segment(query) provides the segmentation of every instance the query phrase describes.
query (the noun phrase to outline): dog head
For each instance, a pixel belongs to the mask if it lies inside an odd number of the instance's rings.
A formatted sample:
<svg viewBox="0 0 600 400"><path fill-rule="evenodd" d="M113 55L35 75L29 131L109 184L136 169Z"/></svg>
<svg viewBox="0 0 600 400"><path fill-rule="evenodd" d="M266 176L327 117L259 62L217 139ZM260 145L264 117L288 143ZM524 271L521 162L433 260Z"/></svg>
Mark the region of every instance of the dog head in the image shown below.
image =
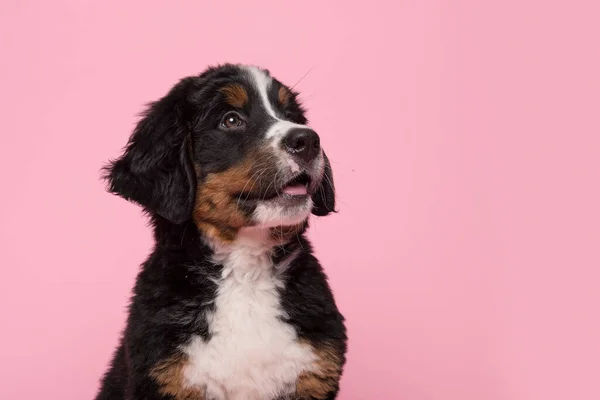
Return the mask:
<svg viewBox="0 0 600 400"><path fill-rule="evenodd" d="M322 217L335 210L335 195L331 165L321 146L318 134L308 126L304 111L297 98L297 93L271 76L268 71L256 67L228 64L208 69L200 75L182 79L162 98L150 105L134 130L121 157L111 162L105 169L110 191L140 205L151 215L180 225L192 218L200 230L209 235L231 240L241 228L250 227L270 228L303 226L311 213Z"/></svg>

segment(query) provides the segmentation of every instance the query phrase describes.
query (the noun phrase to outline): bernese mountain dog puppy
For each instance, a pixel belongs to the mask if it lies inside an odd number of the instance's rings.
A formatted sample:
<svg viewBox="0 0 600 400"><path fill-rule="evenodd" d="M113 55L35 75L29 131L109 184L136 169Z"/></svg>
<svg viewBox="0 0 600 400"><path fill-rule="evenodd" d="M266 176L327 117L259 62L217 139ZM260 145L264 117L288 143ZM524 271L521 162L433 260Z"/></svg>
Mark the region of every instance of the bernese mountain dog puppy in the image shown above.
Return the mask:
<svg viewBox="0 0 600 400"><path fill-rule="evenodd" d="M305 235L310 214L324 216L335 211L335 193L331 166L316 132L309 127L296 91L272 77L268 71L254 66L227 64L209 68L199 75L181 79L162 99L150 104L131 135L122 155L104 168L109 191L139 205L148 216L154 231L154 247L138 274L128 311L127 323L108 370L102 378L97 400L149 400L160 399L191 400L231 400L336 399L346 358L347 337L344 319L337 307L326 276Z"/></svg>

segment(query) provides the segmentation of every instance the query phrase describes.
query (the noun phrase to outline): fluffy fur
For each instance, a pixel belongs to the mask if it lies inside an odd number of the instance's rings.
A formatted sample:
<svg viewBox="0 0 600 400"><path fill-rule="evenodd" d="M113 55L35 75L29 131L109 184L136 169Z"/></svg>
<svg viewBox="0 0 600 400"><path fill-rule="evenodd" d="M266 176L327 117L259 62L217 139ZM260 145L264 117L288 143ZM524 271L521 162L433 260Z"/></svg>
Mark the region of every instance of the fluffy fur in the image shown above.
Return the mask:
<svg viewBox="0 0 600 400"><path fill-rule="evenodd" d="M150 218L155 240L154 249L142 266L133 291L126 327L96 399L100 400L137 399L235 400L336 399L347 350L346 330L325 275L305 236L309 215L325 216L335 210L335 192L331 167L316 134L309 127L296 93L258 67L227 64L209 69L197 76L184 78L161 99L151 104L132 134L122 156L105 167L109 191L140 205Z"/></svg>

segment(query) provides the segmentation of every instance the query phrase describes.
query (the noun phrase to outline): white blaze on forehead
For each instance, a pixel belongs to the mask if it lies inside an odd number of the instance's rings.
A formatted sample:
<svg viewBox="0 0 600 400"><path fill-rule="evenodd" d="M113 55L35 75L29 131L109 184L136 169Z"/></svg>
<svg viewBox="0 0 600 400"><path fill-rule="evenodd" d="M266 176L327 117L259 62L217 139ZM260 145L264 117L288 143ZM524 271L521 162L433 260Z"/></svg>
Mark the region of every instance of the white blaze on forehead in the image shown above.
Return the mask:
<svg viewBox="0 0 600 400"><path fill-rule="evenodd" d="M268 95L268 91L272 83L272 78L268 76L265 72L256 67L250 66L246 68L250 74L253 84L255 88L258 92L260 96L263 105L268 114L274 118L279 120L269 100Z"/></svg>
<svg viewBox="0 0 600 400"><path fill-rule="evenodd" d="M307 128L307 126L284 120L278 117L269 99L268 92L273 82L272 78L259 68L252 66L245 67L249 74L253 84L259 95L264 109L275 121L266 133L265 135L268 139L272 138L275 140L275 144L291 129L295 127L300 128Z"/></svg>

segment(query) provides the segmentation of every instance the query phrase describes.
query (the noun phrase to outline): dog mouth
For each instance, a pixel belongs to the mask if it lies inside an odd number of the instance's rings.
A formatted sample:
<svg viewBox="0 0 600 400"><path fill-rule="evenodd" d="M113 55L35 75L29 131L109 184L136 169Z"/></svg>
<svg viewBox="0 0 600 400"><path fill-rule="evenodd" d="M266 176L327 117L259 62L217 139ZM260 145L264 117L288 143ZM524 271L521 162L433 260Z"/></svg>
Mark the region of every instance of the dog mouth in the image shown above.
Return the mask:
<svg viewBox="0 0 600 400"><path fill-rule="evenodd" d="M307 173L303 172L283 185L281 189L281 192L280 196L293 196L291 197L300 196L307 196L309 187L311 182L311 178Z"/></svg>
<svg viewBox="0 0 600 400"><path fill-rule="evenodd" d="M238 195L242 200L255 202L284 201L304 200L309 195L312 179L305 171L288 180L280 181L274 181L266 185L267 187L266 191L258 190L253 193L245 192Z"/></svg>

